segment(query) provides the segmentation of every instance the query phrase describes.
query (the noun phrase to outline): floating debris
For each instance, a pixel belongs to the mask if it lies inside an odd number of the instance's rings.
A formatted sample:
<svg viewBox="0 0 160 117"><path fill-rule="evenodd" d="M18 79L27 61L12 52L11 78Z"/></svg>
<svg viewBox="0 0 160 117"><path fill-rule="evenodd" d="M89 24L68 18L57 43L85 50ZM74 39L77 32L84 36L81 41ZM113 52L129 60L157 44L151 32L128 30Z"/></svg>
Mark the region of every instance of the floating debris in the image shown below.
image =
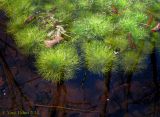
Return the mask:
<svg viewBox="0 0 160 117"><path fill-rule="evenodd" d="M116 55L120 53L120 48L116 48L114 52L115 56Z"/></svg>
<svg viewBox="0 0 160 117"><path fill-rule="evenodd" d="M107 101L110 101L109 97L108 99L107 97Z"/></svg>
<svg viewBox="0 0 160 117"><path fill-rule="evenodd" d="M62 40L63 40L63 37L59 36L55 36L52 40L45 40L44 42L46 47L49 48L50 48L54 45L58 43Z"/></svg>
<svg viewBox="0 0 160 117"><path fill-rule="evenodd" d="M2 91L3 95L6 95L6 90L4 88Z"/></svg>
<svg viewBox="0 0 160 117"><path fill-rule="evenodd" d="M159 23L150 31L155 32L160 32L160 23Z"/></svg>
<svg viewBox="0 0 160 117"><path fill-rule="evenodd" d="M0 96L5 96L7 93L6 89L4 88L3 87L0 91Z"/></svg>
<svg viewBox="0 0 160 117"><path fill-rule="evenodd" d="M46 47L49 48L50 48L54 45L58 43L62 40L63 40L62 34L64 34L66 32L62 26L61 25L57 25L56 27L56 31L52 31L48 33L48 36L52 36L53 37L52 40L45 40L44 42Z"/></svg>

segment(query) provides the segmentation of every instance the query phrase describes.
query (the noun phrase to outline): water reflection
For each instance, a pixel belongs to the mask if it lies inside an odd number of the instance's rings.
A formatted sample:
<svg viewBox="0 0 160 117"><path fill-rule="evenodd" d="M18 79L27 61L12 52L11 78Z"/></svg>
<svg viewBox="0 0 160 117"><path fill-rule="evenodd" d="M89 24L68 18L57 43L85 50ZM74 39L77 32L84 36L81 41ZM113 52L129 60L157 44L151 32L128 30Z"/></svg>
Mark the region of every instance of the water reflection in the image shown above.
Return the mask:
<svg viewBox="0 0 160 117"><path fill-rule="evenodd" d="M54 83L43 80L35 73L35 69L26 62L28 58L23 56L19 54L15 54L15 50L5 44L1 40L0 44L4 47L1 46L1 58L0 67L0 111L8 110L9 111L21 110L28 111L39 111L38 115L34 115L36 117L160 117L160 103L159 94L160 73L159 75L160 67L160 54L157 50L159 48L154 48L152 54L147 57L146 61L147 65L146 69L140 72L135 72L131 74L127 74L122 71L112 71L104 76L92 74L92 73L83 69L79 71L74 79L67 81L63 81L59 83ZM1 29L1 38L6 42L6 36ZM8 43L14 45L10 38L7 36ZM12 77L11 82L7 82L7 79ZM25 115L28 117L33 117L33 115ZM2 63L6 60L6 64ZM30 61L34 61L31 58ZM6 65L8 66L6 69ZM9 87L12 86L12 88Z"/></svg>

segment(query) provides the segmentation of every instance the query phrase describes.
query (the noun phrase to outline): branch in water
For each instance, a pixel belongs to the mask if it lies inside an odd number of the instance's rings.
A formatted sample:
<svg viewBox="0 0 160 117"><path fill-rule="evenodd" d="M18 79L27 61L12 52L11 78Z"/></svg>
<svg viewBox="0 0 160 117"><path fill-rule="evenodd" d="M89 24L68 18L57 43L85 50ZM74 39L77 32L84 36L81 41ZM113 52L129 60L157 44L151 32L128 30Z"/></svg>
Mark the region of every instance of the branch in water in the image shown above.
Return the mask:
<svg viewBox="0 0 160 117"><path fill-rule="evenodd" d="M73 111L77 111L87 113L99 113L99 111L87 110L78 109L66 107L60 106L55 106L43 105L35 104L36 107L40 107L51 108L63 109Z"/></svg>

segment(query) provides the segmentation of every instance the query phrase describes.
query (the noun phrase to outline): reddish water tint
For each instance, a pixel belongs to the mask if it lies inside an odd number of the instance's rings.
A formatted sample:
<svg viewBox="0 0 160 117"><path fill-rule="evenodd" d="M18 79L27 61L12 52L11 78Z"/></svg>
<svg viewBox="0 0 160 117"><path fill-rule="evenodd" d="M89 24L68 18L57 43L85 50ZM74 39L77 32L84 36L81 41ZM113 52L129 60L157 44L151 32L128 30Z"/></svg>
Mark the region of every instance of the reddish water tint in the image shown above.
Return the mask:
<svg viewBox="0 0 160 117"><path fill-rule="evenodd" d="M155 54L149 55L147 59L146 58L147 68L139 73L126 74L122 71L112 72L110 74L110 83L109 87L110 89L108 92L108 88L105 84L105 81L103 76L96 75L91 73L83 68L79 71L77 71L77 75L71 80L59 83L59 84L50 82L45 80L38 75L34 66L34 56L26 56L20 53L17 49L12 38L6 32L5 25L1 26L0 24L0 47L1 51L0 74L0 117L9 117L16 113L15 117L19 117L23 115L26 117L160 117L160 103L159 94L160 64L160 55L155 49ZM1 16L0 21L5 23L6 19L3 13ZM12 81L8 81L9 78ZM129 81L126 79L130 79Z"/></svg>

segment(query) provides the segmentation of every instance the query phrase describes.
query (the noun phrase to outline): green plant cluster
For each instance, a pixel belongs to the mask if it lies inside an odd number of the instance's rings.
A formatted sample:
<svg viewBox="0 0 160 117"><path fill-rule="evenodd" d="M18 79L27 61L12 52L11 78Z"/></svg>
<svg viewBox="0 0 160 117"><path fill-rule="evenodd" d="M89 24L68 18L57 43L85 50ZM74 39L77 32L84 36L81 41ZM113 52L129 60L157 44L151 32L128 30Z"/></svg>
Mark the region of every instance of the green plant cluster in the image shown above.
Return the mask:
<svg viewBox="0 0 160 117"><path fill-rule="evenodd" d="M15 40L17 44L22 50L24 53L36 55L36 65L40 74L48 80L57 81L63 80L70 79L74 76L75 71L79 68L81 62L85 62L86 67L92 72L102 74L112 70L119 70L118 65L121 65L120 69L128 72L132 72L139 68L143 68L142 62L145 58L152 50L153 47L151 41L157 41L159 35L155 34L151 34L151 30L156 24L157 20L159 20L160 16L157 11L160 9L160 2L155 0L31 0L0 0L0 7L5 10L11 21L8 24L8 32L13 34L15 36ZM45 48L44 42L46 39L49 32L55 29L52 22L61 24L66 31L67 35L68 36L64 35L64 41L60 42L60 44L55 45L51 48ZM35 16L36 20L28 24L24 24L25 20L31 15ZM84 56L85 61L80 61L80 56ZM83 51L79 54L77 54L78 49ZM151 16L153 17L153 21L149 21ZM80 45L77 50L77 44ZM44 21L46 23L41 23Z"/></svg>

